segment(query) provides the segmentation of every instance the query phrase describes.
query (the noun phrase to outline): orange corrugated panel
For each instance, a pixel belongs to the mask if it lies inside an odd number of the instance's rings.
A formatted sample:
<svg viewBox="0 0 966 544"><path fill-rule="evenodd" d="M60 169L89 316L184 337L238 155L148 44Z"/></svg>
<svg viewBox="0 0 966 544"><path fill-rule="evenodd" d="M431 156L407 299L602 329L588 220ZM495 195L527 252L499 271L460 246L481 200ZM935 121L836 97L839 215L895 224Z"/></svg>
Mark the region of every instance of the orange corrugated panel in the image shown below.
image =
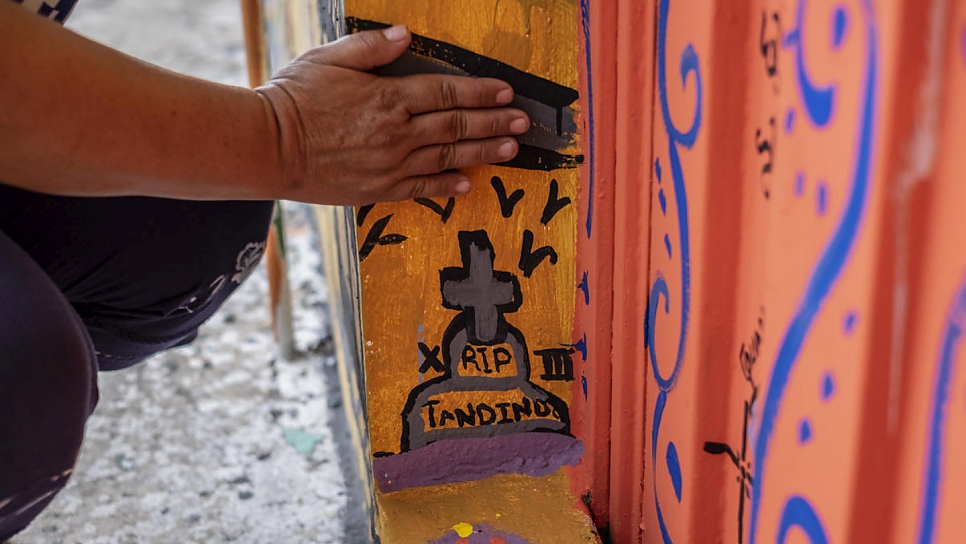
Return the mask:
<svg viewBox="0 0 966 544"><path fill-rule="evenodd" d="M612 404L611 389L612 366L611 353L611 326L613 311L614 211L614 170L616 162L614 130L617 109L613 97L616 81L616 34L612 31L617 12L617 3L580 0L580 53L578 62L584 91L581 96L581 146L586 159L580 171L581 183L578 199L576 274L577 280L573 342L579 354L575 354L576 378L571 402L573 434L583 442L585 454L573 475L574 493L582 498L596 524L606 532L610 517L610 478L611 456L610 424Z"/></svg>
<svg viewBox="0 0 966 544"><path fill-rule="evenodd" d="M909 159L914 160L918 176L908 182L925 188L927 205L914 209L912 213L926 211L915 218L923 227L909 236L911 244L921 249L913 264L922 271L909 286L909 300L914 311L908 314L906 364L899 367L901 387L894 401L901 409L897 447L897 461L890 472L900 481L895 488L895 525L891 527L895 542L950 543L966 541L966 517L962 516L966 473L966 371L963 364L962 338L966 322L966 254L964 250L966 186L963 182L963 148L966 141L962 128L966 122L966 3L951 2L947 13L940 8L930 22L929 39L925 40L927 54L916 111L916 123L910 132L907 149Z"/></svg>

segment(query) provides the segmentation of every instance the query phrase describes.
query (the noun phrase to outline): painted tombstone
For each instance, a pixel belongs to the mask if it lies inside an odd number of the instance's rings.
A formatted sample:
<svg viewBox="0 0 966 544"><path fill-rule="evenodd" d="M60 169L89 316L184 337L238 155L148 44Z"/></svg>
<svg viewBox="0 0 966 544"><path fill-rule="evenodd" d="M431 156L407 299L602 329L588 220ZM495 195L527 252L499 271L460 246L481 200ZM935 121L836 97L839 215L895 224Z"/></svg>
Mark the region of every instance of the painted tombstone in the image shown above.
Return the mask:
<svg viewBox="0 0 966 544"><path fill-rule="evenodd" d="M459 236L463 267L444 268L440 273L443 307L459 311L443 334L443 375L418 385L412 392L403 414L402 451L411 451L441 440L461 438L482 438L531 431L569 432L568 406L559 398L530 381L530 364L526 341L522 332L507 321L506 313L515 312L522 304L519 280L512 273L493 270L494 251L485 231L463 232ZM570 357L571 349L560 350L562 358ZM519 446L535 443L528 439ZM562 374L561 379L573 378Z"/></svg>
<svg viewBox="0 0 966 544"><path fill-rule="evenodd" d="M456 520L489 525L494 539L547 542L597 541L591 523L576 505L566 467L578 463L583 446L570 433L570 402L574 385L573 317L576 288L575 267L579 151L576 6L569 0L445 2L422 0L401 4L384 0L346 0L345 9L347 31L373 30L404 22L414 34L411 48L400 60L379 70L386 75L437 73L494 77L509 82L517 92L514 104L531 117L531 130L519 139L521 152L512 162L465 171L474 183L472 193L459 199L424 199L357 209L368 417L382 538L387 541L424 544L445 535ZM535 519L521 508L522 503L547 514ZM478 542L483 533L457 542Z"/></svg>

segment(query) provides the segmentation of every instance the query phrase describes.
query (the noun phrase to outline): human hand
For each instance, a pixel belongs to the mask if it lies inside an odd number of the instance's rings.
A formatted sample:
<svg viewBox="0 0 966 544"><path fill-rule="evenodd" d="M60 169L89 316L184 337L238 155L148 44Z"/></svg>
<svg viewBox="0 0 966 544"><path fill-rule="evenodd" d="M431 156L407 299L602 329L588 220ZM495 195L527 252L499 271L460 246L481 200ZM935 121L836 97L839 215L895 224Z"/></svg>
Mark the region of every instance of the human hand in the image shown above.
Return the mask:
<svg viewBox="0 0 966 544"><path fill-rule="evenodd" d="M298 58L257 91L278 128L282 186L275 191L286 199L338 205L360 205L421 197L446 197L464 194L470 190L470 179L455 170L474 166L508 161L516 155L519 146L511 135L522 134L529 128L529 120L524 112L506 107L514 96L509 84L493 79L440 75L416 75L401 77L380 77L367 72L396 60L407 48L412 37L405 27L398 26L381 31L361 32L312 50Z"/></svg>

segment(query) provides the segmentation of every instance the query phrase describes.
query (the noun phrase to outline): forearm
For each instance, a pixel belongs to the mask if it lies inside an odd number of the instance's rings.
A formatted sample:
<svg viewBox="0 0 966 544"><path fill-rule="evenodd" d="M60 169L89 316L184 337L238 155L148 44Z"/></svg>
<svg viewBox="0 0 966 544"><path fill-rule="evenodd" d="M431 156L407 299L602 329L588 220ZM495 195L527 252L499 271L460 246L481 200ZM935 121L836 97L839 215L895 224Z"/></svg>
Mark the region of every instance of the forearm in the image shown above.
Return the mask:
<svg viewBox="0 0 966 544"><path fill-rule="evenodd" d="M194 199L269 199L277 196L283 184L278 131L269 104L250 90L220 85L173 73L141 62L79 36L22 9L8 1L0 0L0 182L41 192L83 196L138 195Z"/></svg>

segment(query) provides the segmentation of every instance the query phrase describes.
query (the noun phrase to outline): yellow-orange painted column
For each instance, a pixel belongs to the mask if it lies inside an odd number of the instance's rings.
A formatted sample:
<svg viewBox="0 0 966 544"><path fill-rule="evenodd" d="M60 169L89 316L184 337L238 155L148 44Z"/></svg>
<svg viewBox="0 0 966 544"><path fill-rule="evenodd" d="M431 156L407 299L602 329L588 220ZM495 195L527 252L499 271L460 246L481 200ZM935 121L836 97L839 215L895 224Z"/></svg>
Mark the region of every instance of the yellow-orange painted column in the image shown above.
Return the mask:
<svg viewBox="0 0 966 544"><path fill-rule="evenodd" d="M567 0L440 2L397 2L357 0L345 3L346 25L351 32L405 22L415 36L409 61L422 62L416 69L399 65L389 70L436 71L500 77L513 84L535 122L529 137L521 137L521 155L514 164L468 170L475 188L467 197L368 206L357 210L368 414L373 474L376 482L381 538L390 543L593 542L597 537L581 501L574 468L584 455L584 444L571 428L574 391L581 391L581 368L586 348L573 334L579 279L577 273L578 201L584 197L579 165L585 161L580 133L584 123L579 99L583 88L578 73L578 8Z"/></svg>

